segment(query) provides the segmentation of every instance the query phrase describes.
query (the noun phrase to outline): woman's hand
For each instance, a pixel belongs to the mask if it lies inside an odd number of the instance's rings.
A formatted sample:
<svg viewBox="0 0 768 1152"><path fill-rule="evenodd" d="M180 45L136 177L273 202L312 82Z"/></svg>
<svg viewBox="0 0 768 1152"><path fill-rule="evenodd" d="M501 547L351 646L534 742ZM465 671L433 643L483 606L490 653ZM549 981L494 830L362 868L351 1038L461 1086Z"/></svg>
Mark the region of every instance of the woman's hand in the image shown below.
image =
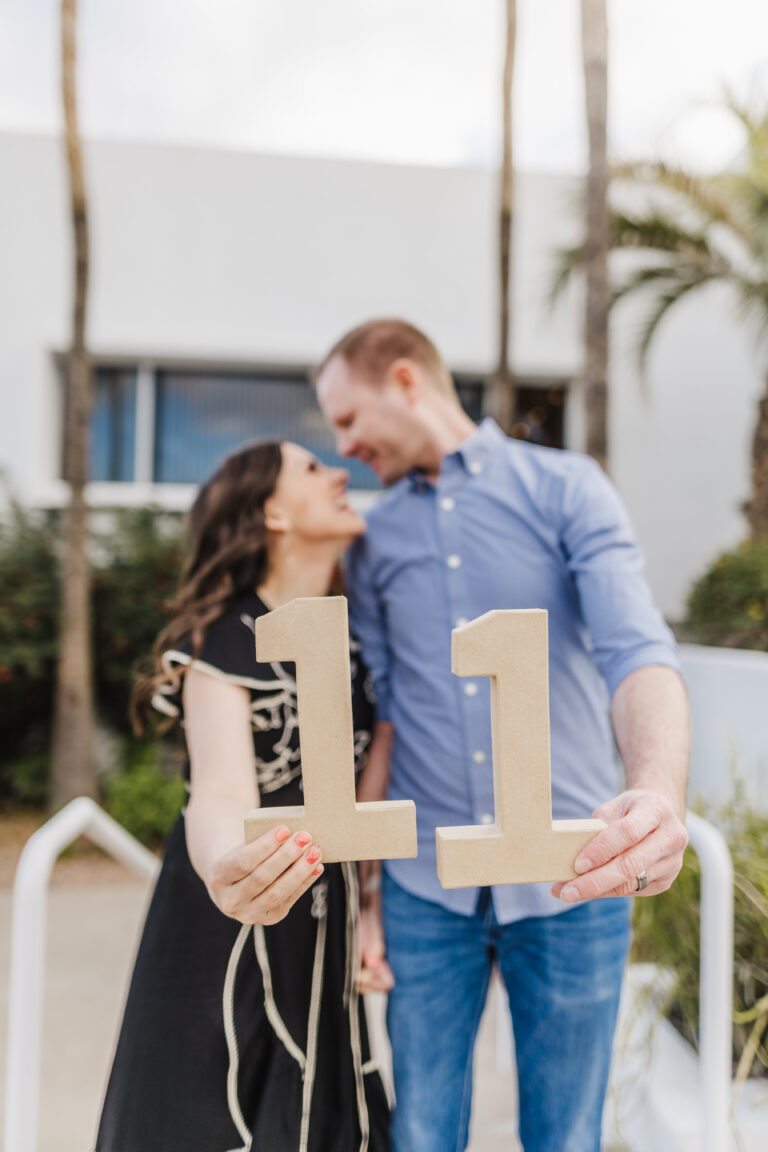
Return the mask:
<svg viewBox="0 0 768 1152"><path fill-rule="evenodd" d="M212 900L224 914L244 924L272 925L283 919L293 905L323 872L320 849L312 844L312 837L306 832L292 833L282 825L247 844L240 845L212 865L206 884Z"/></svg>

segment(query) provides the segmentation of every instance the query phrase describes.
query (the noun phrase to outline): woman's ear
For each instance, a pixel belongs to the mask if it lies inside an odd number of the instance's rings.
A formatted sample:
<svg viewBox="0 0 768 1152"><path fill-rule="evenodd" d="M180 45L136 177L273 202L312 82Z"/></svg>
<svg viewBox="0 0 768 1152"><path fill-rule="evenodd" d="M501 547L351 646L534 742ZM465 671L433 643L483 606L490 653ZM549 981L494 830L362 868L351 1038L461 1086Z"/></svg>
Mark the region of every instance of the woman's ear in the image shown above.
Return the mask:
<svg viewBox="0 0 768 1152"><path fill-rule="evenodd" d="M276 501L270 499L264 503L264 520L267 531L278 534L284 534L290 531L291 525L289 519Z"/></svg>

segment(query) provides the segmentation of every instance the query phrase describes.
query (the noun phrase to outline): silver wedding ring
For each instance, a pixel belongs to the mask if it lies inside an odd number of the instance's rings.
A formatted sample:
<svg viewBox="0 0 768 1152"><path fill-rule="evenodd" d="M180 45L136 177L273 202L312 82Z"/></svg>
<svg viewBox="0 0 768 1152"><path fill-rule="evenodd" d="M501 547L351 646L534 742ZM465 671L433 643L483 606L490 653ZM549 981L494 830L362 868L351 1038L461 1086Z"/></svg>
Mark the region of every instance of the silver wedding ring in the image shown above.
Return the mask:
<svg viewBox="0 0 768 1152"><path fill-rule="evenodd" d="M648 883L648 878L647 874L644 869L641 873L636 876L637 885L636 890L638 892L643 890L647 887Z"/></svg>

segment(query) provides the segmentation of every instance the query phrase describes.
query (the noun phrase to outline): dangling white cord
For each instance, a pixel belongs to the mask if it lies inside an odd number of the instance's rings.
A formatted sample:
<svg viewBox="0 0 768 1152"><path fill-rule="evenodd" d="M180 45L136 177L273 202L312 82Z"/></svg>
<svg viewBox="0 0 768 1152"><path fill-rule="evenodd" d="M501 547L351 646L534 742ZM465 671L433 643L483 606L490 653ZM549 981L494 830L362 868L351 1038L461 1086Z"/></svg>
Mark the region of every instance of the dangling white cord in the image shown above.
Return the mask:
<svg viewBox="0 0 768 1152"><path fill-rule="evenodd" d="M357 868L354 863L344 862L342 867L347 893L347 912L346 931L347 949L345 983L345 1000L348 1004L351 1047L352 1051L358 1114L361 1133L361 1140L359 1152L367 1152L369 1140L369 1120L363 1076L362 1053L359 1013L359 994L356 981L357 955L357 923L359 904L359 890Z"/></svg>

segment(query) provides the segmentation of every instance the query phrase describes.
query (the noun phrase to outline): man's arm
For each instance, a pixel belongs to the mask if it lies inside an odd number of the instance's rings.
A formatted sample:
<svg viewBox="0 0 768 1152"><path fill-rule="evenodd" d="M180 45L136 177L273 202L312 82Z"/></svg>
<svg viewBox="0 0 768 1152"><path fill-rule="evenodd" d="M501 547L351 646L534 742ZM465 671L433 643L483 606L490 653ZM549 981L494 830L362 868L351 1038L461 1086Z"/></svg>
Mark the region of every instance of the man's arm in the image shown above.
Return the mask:
<svg viewBox="0 0 768 1152"><path fill-rule="evenodd" d="M599 897L637 895L639 874L646 872L649 882L642 895L653 895L668 889L680 871L688 838L684 825L690 740L687 700L684 684L676 671L665 667L643 667L629 674L618 686L613 697L611 713L615 736L626 774L627 790L595 811L594 815L608 824L581 852L575 863L578 879L553 886L552 892L568 902Z"/></svg>
<svg viewBox="0 0 768 1152"><path fill-rule="evenodd" d="M594 656L611 696L611 716L615 737L626 774L627 790L593 813L609 825L580 853L575 866L584 874L577 880L551 889L565 901L638 893L638 876L647 872L648 884L642 894L653 895L669 887L679 871L687 838L684 826L689 743L689 724L686 692L679 671L679 657L674 639L654 605L643 574L643 560L625 509L607 477L591 462L585 462L564 494L560 531L561 545L578 592L581 609L592 639Z"/></svg>

